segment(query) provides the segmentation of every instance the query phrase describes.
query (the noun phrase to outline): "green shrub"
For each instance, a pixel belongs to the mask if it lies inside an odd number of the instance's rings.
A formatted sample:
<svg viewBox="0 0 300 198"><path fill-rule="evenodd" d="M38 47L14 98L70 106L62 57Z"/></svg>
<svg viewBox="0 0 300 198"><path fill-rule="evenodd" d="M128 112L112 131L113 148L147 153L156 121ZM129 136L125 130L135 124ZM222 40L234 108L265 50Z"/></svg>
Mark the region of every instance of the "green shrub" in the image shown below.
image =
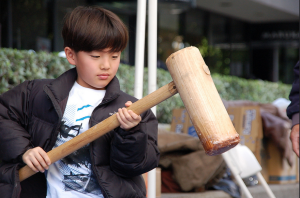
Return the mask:
<svg viewBox="0 0 300 198"><path fill-rule="evenodd" d="M40 52L36 53L33 51L20 50L1 48L0 51L0 94L19 84L27 80L49 78L56 78L65 71L73 67L68 62L65 58L61 58L54 54L44 52Z"/></svg>
<svg viewBox="0 0 300 198"><path fill-rule="evenodd" d="M26 80L46 78L56 78L65 71L73 67L65 58L58 57L56 53L37 52L39 53L22 50L15 50L2 48L0 51L0 93L2 93L21 83ZM264 103L269 103L278 98L287 98L292 86L281 83L275 83L258 80L248 80L232 76L224 76L217 74L212 74L212 78L221 97L226 100L249 100ZM160 123L170 123L172 118L172 109L184 106L179 94L176 95L168 99L157 105L157 117ZM134 95L134 82L135 68L127 65L121 64L118 71L117 76L119 79L122 90L131 95ZM158 68L157 79L157 89L167 84L172 81L170 74L166 71ZM144 82L144 95L147 95L148 70L145 67Z"/></svg>
<svg viewBox="0 0 300 198"><path fill-rule="evenodd" d="M287 100L291 89L291 85L284 84L280 82L275 83L267 81L259 80L249 80L241 78L234 76L222 76L218 74L213 74L212 76L216 87L221 97L226 100L249 100L258 102L263 103L270 103L279 98L286 98Z"/></svg>

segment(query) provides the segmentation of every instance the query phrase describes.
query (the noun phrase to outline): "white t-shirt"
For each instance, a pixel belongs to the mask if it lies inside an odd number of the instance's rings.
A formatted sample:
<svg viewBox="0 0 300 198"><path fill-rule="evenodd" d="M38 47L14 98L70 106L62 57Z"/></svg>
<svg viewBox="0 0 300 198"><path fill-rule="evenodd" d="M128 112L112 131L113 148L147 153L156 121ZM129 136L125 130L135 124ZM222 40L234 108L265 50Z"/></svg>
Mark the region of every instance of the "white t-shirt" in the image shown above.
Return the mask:
<svg viewBox="0 0 300 198"><path fill-rule="evenodd" d="M103 196L95 175L92 170L90 157L89 146L87 145L68 156L50 165L48 171L45 172L47 179L47 198L66 198L70 197L83 198L92 197L103 198ZM89 129L89 121L94 108L100 104L105 94L105 90L96 90L83 87L76 82L75 82L69 94L69 95L66 107L62 120L63 124L60 127L56 142L53 148L55 148L80 134L88 129Z"/></svg>

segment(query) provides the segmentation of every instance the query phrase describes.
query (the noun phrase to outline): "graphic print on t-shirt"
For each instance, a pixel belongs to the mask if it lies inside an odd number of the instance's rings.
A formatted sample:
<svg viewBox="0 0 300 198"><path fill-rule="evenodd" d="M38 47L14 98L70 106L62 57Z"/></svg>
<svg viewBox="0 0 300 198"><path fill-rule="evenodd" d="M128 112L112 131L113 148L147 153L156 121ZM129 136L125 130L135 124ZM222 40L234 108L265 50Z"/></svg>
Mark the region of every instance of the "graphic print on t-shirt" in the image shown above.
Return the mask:
<svg viewBox="0 0 300 198"><path fill-rule="evenodd" d="M91 169L91 164L89 150L89 146L87 145L76 151L64 158L60 160L58 164L60 172L62 173L63 178L61 178L64 185L64 191L70 191L72 190L86 194L87 193L91 193L95 195L101 195L101 191L97 181ZM66 107L66 108L55 146L56 147L66 142L80 134L80 129L82 128L83 122L89 120L90 117L84 109L93 107L90 105L85 105L81 107L76 110L76 105L70 105ZM76 114L76 118L74 117Z"/></svg>
<svg viewBox="0 0 300 198"><path fill-rule="evenodd" d="M78 198L104 198L101 189L92 169L89 145L83 147L64 158L57 161L50 165L48 171L44 171L47 179L47 198L63 198L67 197ZM89 123L91 117L94 110L102 101L106 92L105 90L96 90L84 87L75 82L69 93L68 100L63 115L55 144L53 149L74 138L90 128Z"/></svg>

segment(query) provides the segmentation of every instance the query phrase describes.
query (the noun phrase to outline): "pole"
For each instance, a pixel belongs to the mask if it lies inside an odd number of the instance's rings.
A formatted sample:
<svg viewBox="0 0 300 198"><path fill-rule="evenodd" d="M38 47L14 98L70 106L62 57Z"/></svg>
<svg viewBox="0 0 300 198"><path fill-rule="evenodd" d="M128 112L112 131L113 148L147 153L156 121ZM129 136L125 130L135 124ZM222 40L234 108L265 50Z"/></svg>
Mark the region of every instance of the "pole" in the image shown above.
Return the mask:
<svg viewBox="0 0 300 198"><path fill-rule="evenodd" d="M146 8L146 1L144 0L138 0L137 5L137 20L136 37L136 41L135 62L135 77L134 96L140 100L143 96L143 82L144 62L144 56L145 38Z"/></svg>
<svg viewBox="0 0 300 198"><path fill-rule="evenodd" d="M148 0L148 94L149 94L153 92L157 89L157 0ZM154 167L154 169L148 172L148 198L155 198L156 196L156 170ZM152 110L155 115L156 115L156 106L155 106L150 110Z"/></svg>
<svg viewBox="0 0 300 198"><path fill-rule="evenodd" d="M230 155L229 152L224 152L226 153L222 153L222 158L223 156L224 160L230 169L234 177L242 190L247 198L253 198L251 194L241 177L240 177L238 168L235 163L233 159L232 160L233 156Z"/></svg>
<svg viewBox="0 0 300 198"><path fill-rule="evenodd" d="M255 175L257 176L259 181L260 181L262 185L265 189L267 193L270 198L276 198L274 194L267 183L266 182L264 178L260 172L259 172Z"/></svg>

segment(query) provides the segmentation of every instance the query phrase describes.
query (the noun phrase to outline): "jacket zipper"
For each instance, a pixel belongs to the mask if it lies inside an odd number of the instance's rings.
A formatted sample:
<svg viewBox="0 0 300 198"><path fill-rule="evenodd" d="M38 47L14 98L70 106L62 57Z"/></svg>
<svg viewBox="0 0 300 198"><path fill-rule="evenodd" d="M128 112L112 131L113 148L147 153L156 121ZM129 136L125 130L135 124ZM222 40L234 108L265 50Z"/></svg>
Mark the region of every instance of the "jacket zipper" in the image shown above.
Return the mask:
<svg viewBox="0 0 300 198"><path fill-rule="evenodd" d="M90 156L92 164L92 169L94 172L97 178L97 180L100 185L99 185L102 192L103 193L104 193L103 195L107 198L109 197L106 191L101 185L101 182L98 175L95 170L96 170L94 163L94 159L92 153L92 149L93 145L92 147L93 142L91 142L89 148L90 146L89 152L90 150ZM98 109L105 104L106 104L111 101L117 98L118 96L115 97L110 100L106 100L105 102L99 104L93 111L90 118L89 123L89 128L91 128L91 118L93 117L93 113Z"/></svg>

